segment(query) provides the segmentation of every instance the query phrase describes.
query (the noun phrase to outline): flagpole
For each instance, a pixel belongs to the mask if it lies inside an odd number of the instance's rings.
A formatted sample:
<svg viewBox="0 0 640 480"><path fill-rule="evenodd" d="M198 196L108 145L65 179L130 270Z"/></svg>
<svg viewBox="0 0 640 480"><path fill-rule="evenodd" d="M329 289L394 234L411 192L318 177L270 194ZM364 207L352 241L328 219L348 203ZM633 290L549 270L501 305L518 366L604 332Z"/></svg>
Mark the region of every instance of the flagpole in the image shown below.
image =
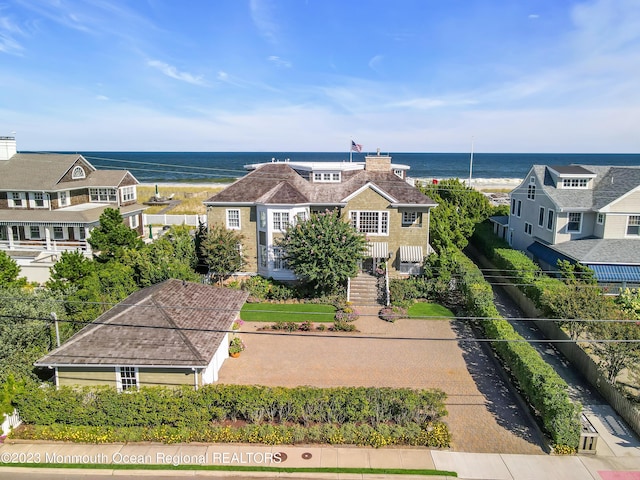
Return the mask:
<svg viewBox="0 0 640 480"><path fill-rule="evenodd" d="M471 153L470 158L469 177L469 182L468 187L471 187L472 179L473 160L474 146L474 139L472 135L471 140Z"/></svg>
<svg viewBox="0 0 640 480"><path fill-rule="evenodd" d="M350 158L349 162L352 163L353 144L353 143L352 139L349 145L349 150Z"/></svg>

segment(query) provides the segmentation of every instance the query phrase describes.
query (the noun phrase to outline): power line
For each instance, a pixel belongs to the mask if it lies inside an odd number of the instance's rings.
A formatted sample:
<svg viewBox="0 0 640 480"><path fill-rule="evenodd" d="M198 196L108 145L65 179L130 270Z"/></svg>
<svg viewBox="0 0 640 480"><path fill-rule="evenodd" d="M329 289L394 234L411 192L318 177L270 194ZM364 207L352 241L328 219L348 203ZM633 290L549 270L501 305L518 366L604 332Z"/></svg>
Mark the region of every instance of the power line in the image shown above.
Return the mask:
<svg viewBox="0 0 640 480"><path fill-rule="evenodd" d="M341 334L331 333L296 332L268 331L246 331L219 329L151 325L109 322L86 322L67 319L58 319L58 321L75 324L95 325L130 328L140 328L154 330L167 330L185 332L214 333L232 333L242 335L253 335L331 338L340 338L368 340L424 341L441 341L491 343L576 343L576 340L566 339L528 339L524 338L518 339L498 339L467 337L409 337L360 335L347 332ZM640 339L579 339L577 343L619 343L640 344ZM0 315L3 318L17 318L49 322L53 320L49 317L28 317Z"/></svg>

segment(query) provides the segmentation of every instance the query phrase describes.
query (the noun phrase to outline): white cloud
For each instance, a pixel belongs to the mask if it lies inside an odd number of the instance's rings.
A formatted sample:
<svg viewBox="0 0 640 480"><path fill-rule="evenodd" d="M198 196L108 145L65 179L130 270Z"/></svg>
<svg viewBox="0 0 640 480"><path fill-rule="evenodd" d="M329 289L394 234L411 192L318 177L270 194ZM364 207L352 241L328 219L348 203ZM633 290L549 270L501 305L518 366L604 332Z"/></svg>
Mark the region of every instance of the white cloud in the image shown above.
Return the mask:
<svg viewBox="0 0 640 480"><path fill-rule="evenodd" d="M536 14L530 14L529 13L528 18L534 20L540 18L540 15Z"/></svg>
<svg viewBox="0 0 640 480"><path fill-rule="evenodd" d="M258 31L261 35L273 43L277 43L277 36L279 32L279 27L274 18L274 6L271 0L250 0L250 12L252 20Z"/></svg>
<svg viewBox="0 0 640 480"><path fill-rule="evenodd" d="M378 68L383 59L383 55L376 55L370 59L368 63L369 68L370 68L375 71L378 72Z"/></svg>
<svg viewBox="0 0 640 480"><path fill-rule="evenodd" d="M268 61L281 68L291 68L292 64L288 61L283 59L278 56L276 56L272 55L267 58Z"/></svg>
<svg viewBox="0 0 640 480"><path fill-rule="evenodd" d="M95 98L100 101L108 101L109 99L110 98L104 95L97 95Z"/></svg>
<svg viewBox="0 0 640 480"><path fill-rule="evenodd" d="M24 33L19 26L12 21L9 17L0 17L0 52L16 55L21 55L23 48L16 38L18 36L24 36Z"/></svg>
<svg viewBox="0 0 640 480"><path fill-rule="evenodd" d="M146 65L153 67L157 69L167 76L172 78L186 82L195 85L204 86L207 84L204 80L203 76L196 76L190 73L186 72L181 72L175 67L164 62L156 60L149 60Z"/></svg>

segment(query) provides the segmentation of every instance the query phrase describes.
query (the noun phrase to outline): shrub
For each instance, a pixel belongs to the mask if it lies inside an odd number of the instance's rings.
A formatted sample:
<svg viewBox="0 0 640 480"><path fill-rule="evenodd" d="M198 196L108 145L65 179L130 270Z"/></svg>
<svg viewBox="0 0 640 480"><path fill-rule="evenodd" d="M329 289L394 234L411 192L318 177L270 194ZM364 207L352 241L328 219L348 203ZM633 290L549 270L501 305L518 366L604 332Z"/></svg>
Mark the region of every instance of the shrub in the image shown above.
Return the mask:
<svg viewBox="0 0 640 480"><path fill-rule="evenodd" d="M352 323L348 323L345 321L336 320L332 328L334 331L353 332L357 331L357 330L356 326Z"/></svg>
<svg viewBox="0 0 640 480"><path fill-rule="evenodd" d="M396 306L390 306L384 307L379 311L379 317L384 320L390 322L395 322L398 318L407 318L407 311L404 307Z"/></svg>

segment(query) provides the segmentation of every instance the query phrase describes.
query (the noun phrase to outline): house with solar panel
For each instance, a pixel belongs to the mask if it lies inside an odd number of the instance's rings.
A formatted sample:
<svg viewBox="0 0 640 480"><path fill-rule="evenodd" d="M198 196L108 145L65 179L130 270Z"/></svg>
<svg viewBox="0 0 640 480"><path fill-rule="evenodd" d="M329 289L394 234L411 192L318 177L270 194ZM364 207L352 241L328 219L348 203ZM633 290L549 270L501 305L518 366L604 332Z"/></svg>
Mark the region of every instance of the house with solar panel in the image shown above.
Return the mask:
<svg viewBox="0 0 640 480"><path fill-rule="evenodd" d="M511 208L509 217L493 217L494 230L514 248L525 252L547 270L556 270L558 260L567 260L572 263L578 262L591 268L600 284L631 287L640 285L640 166L627 167L583 165L554 166L534 165L523 181L510 195Z"/></svg>
<svg viewBox="0 0 640 480"><path fill-rule="evenodd" d="M128 170L98 170L81 154L17 153L15 137L0 137L0 248L15 260L28 280L42 283L48 279L49 269L57 260L61 252L68 250L77 250L91 256L91 249L87 240L92 229L99 225L99 219L105 208L118 208L126 224L143 235L142 214L145 207L137 202L136 186L138 182Z"/></svg>
<svg viewBox="0 0 640 480"><path fill-rule="evenodd" d="M285 281L297 279L294 272L287 267L283 251L276 244L289 226L309 218L311 214L337 209L342 217L368 238L368 255L362 266L364 271L371 271L382 262L386 263L390 275L400 276L420 273L424 259L432 250L429 244L429 229L430 209L438 205L407 181L408 165L392 164L391 156L381 154L379 150L376 154L367 155L364 162L314 162L276 161L245 166L251 172L206 201L208 225L220 224L240 232L245 238L242 247L246 262L243 273L259 275Z"/></svg>

